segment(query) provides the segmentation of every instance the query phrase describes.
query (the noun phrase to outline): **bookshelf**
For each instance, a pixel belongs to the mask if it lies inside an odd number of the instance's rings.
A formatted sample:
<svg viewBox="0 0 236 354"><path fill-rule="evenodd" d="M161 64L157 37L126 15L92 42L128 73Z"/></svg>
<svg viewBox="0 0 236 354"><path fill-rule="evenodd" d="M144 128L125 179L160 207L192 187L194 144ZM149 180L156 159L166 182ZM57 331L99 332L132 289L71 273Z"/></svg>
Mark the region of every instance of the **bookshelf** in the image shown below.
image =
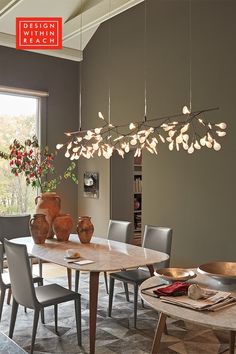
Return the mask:
<svg viewBox="0 0 236 354"><path fill-rule="evenodd" d="M133 194L134 202L133 211L134 229L133 244L141 246L142 232L142 156L138 157L134 157L133 172L134 176L133 181Z"/></svg>

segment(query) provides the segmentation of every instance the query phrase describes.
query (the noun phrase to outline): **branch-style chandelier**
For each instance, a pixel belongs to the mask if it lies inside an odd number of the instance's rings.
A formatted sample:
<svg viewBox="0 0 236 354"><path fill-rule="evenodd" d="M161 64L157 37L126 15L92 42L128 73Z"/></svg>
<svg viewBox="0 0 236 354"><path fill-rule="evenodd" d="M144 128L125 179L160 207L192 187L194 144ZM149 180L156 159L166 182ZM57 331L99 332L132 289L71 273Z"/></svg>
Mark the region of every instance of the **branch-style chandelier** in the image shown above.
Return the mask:
<svg viewBox="0 0 236 354"><path fill-rule="evenodd" d="M115 151L122 157L132 149L134 149L134 156L140 156L143 148L153 154L158 154L158 143L167 143L170 151L175 149L179 151L181 147L190 154L204 147L218 151L222 148L218 139L226 135L226 126L225 122L215 123L205 120L206 113L219 109L213 108L192 112L190 112L187 106L183 106L183 114L157 118L149 120L145 119L139 122L130 123L123 125L113 125L106 120L101 112L98 113L99 118L104 122L101 126L90 130L70 132L64 134L69 138L67 142L63 144L57 144L56 149L66 148L65 157L73 160L77 160L81 157L90 158L97 156L109 159ZM181 119L177 120L178 116Z"/></svg>
<svg viewBox="0 0 236 354"><path fill-rule="evenodd" d="M134 151L134 156L141 156L143 148L152 154L158 154L158 144L163 143L167 143L170 151L182 149L190 154L205 147L217 151L221 150L221 145L217 140L226 135L226 122L217 123L207 120L206 115L219 109L218 107L195 111L192 111L192 93L191 70L191 0L189 0L189 69L190 73L189 86L190 90L189 99L189 108L184 106L181 113L152 119L147 119L147 99L146 76L146 59L144 65L145 80L144 85L144 120L120 125L115 125L111 124L110 114L111 110L110 85L109 86L108 111L108 117L106 120L100 111L98 115L102 122L97 128L86 130L81 130L65 133L68 139L66 143L57 144L56 148L59 149L65 148L65 157L74 160L84 157L88 159L96 156L108 159L116 152L124 159L125 154ZM146 35L147 31L146 16L146 4L147 0L145 0L144 31L145 29L144 44L146 54ZM81 127L81 92L80 94L80 129ZM109 31L109 43L111 46L111 31ZM110 10L110 1L109 3L109 12Z"/></svg>

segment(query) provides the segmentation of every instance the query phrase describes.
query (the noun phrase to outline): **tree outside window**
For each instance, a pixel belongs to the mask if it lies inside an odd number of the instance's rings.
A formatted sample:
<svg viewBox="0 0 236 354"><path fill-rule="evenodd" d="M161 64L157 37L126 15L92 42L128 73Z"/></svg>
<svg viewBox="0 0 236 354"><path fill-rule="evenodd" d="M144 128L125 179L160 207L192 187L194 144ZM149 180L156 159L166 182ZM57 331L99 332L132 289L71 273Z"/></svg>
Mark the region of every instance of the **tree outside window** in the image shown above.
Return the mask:
<svg viewBox="0 0 236 354"><path fill-rule="evenodd" d="M34 135L37 135L37 124L39 119L38 114L39 98L0 93L0 151L9 152L9 146L13 141L14 139L25 140ZM8 161L0 158L0 214L4 215L9 214L15 214L30 213L34 211L34 201L36 194L36 190L33 190L30 186L26 186L25 180L22 176L16 177L10 172L10 167Z"/></svg>

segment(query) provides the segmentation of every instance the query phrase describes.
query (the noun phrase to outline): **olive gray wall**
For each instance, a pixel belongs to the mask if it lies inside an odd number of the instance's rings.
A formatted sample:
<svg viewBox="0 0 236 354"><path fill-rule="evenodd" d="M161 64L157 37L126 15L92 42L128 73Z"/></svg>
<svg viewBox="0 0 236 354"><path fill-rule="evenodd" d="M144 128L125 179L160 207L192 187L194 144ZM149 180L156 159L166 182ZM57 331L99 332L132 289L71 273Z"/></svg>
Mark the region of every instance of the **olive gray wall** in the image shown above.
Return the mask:
<svg viewBox="0 0 236 354"><path fill-rule="evenodd" d="M172 264L180 266L194 266L210 260L235 260L235 232L236 228L235 207L236 192L235 139L236 122L235 115L236 61L236 44L235 40L236 26L235 16L236 4L235 0L192 1L192 54L191 58L192 70L192 110L219 106L220 110L205 117L211 120L227 122L228 127L227 136L222 139L222 150L217 152L206 149L188 156L185 151L175 152L168 152L168 146L159 146L159 157L144 153L143 161L143 223L173 227L173 240ZM89 128L101 125L96 114L101 110L106 116L108 107L108 87L111 86L111 119L113 124L141 120L144 112L144 67L146 62L147 76L148 119L181 112L183 105L189 104L189 2L182 0L169 1L147 0L147 49L144 51L144 3L140 4L100 26L84 52L84 60L82 65L83 79L83 126ZM102 230L104 223L109 217L108 207L110 193L106 193L106 197L96 207L104 211L104 219L98 223L98 229ZM104 172L109 174L109 162L102 159L97 164ZM85 163L88 170L93 162L89 160ZM106 174L107 190L111 189ZM109 47L109 30L111 37L111 47ZM85 199L80 199L81 205Z"/></svg>
<svg viewBox="0 0 236 354"><path fill-rule="evenodd" d="M64 131L72 131L78 128L79 104L79 95L78 91L79 87L79 63L24 51L18 51L14 49L0 46L0 85L10 86L29 89L48 91L49 95L47 102L46 116L41 117L46 121L46 129L43 130L43 138L49 146L50 151L54 151L57 143L64 141ZM61 183L57 190L62 199L62 211L70 213L75 221L77 218L77 198L74 197L77 195L77 185L68 180ZM56 167L59 174L67 168L68 161L61 152L58 157Z"/></svg>

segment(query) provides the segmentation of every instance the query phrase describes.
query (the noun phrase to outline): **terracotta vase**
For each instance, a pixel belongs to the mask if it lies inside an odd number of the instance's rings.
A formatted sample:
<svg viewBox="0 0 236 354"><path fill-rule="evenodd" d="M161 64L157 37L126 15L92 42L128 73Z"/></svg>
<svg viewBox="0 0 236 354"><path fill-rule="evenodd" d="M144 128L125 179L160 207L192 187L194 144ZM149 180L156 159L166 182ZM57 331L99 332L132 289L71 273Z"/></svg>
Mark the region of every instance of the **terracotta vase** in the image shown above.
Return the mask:
<svg viewBox="0 0 236 354"><path fill-rule="evenodd" d="M47 223L46 216L43 214L34 214L32 218L30 219L29 224L30 232L35 244L43 244L45 241L47 237L49 230L50 227L48 221Z"/></svg>
<svg viewBox="0 0 236 354"><path fill-rule="evenodd" d="M61 204L61 200L59 196L54 192L46 192L36 197L35 201L36 205L36 211L37 213L41 213L46 215L47 222L49 223L50 229L49 227L49 232L47 238L53 238L54 234L52 228L52 223L56 216L58 216L60 211Z"/></svg>
<svg viewBox="0 0 236 354"><path fill-rule="evenodd" d="M87 216L82 216L80 217L79 218L77 228L78 237L79 237L81 243L89 243L92 237L94 231L94 227L91 221L91 217Z"/></svg>
<svg viewBox="0 0 236 354"><path fill-rule="evenodd" d="M57 216L56 216L52 224L53 232L54 232L56 236L58 241L68 241L71 231L72 231L73 223L72 217L68 214L62 214Z"/></svg>

